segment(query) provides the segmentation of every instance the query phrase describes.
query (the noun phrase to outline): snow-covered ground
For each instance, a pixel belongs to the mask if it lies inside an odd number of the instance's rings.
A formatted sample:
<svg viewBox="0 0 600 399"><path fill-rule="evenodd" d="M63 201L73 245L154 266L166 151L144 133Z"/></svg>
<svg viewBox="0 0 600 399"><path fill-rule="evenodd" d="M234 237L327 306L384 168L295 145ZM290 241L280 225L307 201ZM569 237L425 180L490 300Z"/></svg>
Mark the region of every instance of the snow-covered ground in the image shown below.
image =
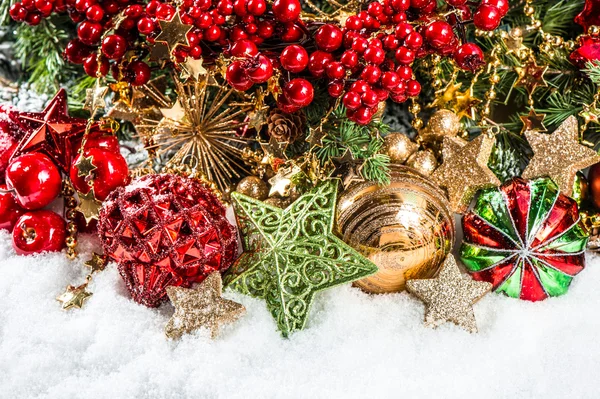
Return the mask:
<svg viewBox="0 0 600 399"><path fill-rule="evenodd" d="M173 310L168 304L151 310L131 301L114 265L95 277L90 289L95 293L84 308L64 312L55 298L67 284L82 282L84 274L83 260L70 262L61 254L22 257L14 255L8 233L0 233L0 398L323 398L600 398L599 366L600 362L600 258L588 257L588 266L575 280L567 296L534 304L490 294L475 306L480 334L470 334L450 324L433 331L422 325L423 305L406 293L372 297L348 285L320 294L310 316L308 328L287 340L281 338L263 302L227 291L225 296L243 303L248 313L236 323L223 330L221 336L212 342L205 331L174 342L164 338L163 328ZM83 249L89 250L91 243L84 241Z"/></svg>

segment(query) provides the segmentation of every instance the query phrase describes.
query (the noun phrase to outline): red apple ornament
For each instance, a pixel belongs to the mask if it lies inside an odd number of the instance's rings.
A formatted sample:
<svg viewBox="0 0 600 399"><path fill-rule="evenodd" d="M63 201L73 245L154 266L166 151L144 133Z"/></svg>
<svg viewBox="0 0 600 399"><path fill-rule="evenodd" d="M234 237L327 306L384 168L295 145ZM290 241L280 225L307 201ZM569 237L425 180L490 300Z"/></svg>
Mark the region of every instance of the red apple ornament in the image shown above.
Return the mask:
<svg viewBox="0 0 600 399"><path fill-rule="evenodd" d="M14 159L9 165L6 172L6 183L9 190L13 190L17 201L22 207L28 210L40 209L48 205L59 195L61 188L61 175L58 168L47 155L35 152L22 155Z"/></svg>
<svg viewBox="0 0 600 399"><path fill-rule="evenodd" d="M47 210L42 210L24 213L16 223L13 230L13 246L17 254L22 255L27 255L45 252L56 252L65 247L66 230L63 218L54 212Z"/></svg>
<svg viewBox="0 0 600 399"><path fill-rule="evenodd" d="M22 207L18 204L12 193L13 192L5 191L8 188L4 185L0 185L0 230L4 229L9 231L13 228L15 223L24 211Z"/></svg>

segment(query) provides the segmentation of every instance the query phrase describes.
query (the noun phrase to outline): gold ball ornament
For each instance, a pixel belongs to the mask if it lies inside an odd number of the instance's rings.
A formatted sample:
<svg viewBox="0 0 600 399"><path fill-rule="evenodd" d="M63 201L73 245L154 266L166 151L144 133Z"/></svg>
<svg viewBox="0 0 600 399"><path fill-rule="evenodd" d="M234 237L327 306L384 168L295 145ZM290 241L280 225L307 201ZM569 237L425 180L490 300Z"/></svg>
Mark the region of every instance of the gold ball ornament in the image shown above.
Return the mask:
<svg viewBox="0 0 600 399"><path fill-rule="evenodd" d="M445 136L455 137L461 129L460 120L456 113L446 109L442 109L435 112L431 117L425 129L420 134L420 135L424 143L430 143L441 142Z"/></svg>
<svg viewBox="0 0 600 399"><path fill-rule="evenodd" d="M406 165L416 170L423 175L427 177L431 175L438 165L435 155L431 150L420 150L410 156L406 163Z"/></svg>
<svg viewBox="0 0 600 399"><path fill-rule="evenodd" d="M431 278L436 274L445 257L451 250L455 235L454 218L444 194L439 188L409 168L393 164L390 185L380 186L372 182L356 184L342 194L337 205L336 229L344 241L360 252L378 266L379 271L375 274L354 283L366 292L375 293L398 292L404 290L406 281L410 279Z"/></svg>
<svg viewBox="0 0 600 399"><path fill-rule="evenodd" d="M389 133L384 139L383 153L389 156L391 163L397 163L402 164L418 149L418 145L412 141L404 133Z"/></svg>
<svg viewBox="0 0 600 399"><path fill-rule="evenodd" d="M255 176L248 176L244 178L237 184L236 191L240 193L255 199L259 200L263 200L268 197L269 191L267 184L261 179Z"/></svg>

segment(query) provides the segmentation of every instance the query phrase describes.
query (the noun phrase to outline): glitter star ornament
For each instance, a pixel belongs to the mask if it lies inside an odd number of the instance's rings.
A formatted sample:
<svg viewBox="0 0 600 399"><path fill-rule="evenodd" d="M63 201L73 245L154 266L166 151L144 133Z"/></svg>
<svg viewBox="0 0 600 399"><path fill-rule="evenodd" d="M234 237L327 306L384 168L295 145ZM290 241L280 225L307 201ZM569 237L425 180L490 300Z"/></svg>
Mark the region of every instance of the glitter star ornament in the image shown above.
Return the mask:
<svg viewBox="0 0 600 399"><path fill-rule="evenodd" d="M73 118L68 115L68 108L66 91L62 88L41 113L19 112L15 115L18 119L28 130L13 154L12 159L29 152L42 152L48 155L63 171L68 173L73 156L72 143L82 137L87 123L86 119Z"/></svg>
<svg viewBox="0 0 600 399"><path fill-rule="evenodd" d="M469 275L461 273L453 255L449 254L444 262L437 278L431 279L417 279L407 281L406 286L407 290L424 302L426 308L425 313L425 326L436 327L446 322L452 322L470 332L474 333L478 331L473 305L492 289L492 284L473 280Z"/></svg>
<svg viewBox="0 0 600 399"><path fill-rule="evenodd" d="M522 177L528 179L545 176L550 177L558 186L563 194L568 196L572 195L576 172L594 164L600 162L600 157L594 150L579 143L578 124L576 117L572 116L567 119L551 134L547 134L532 132L526 132L526 137L533 150L534 155L529 164L523 172Z"/></svg>
<svg viewBox="0 0 600 399"><path fill-rule="evenodd" d="M165 327L165 335L172 339L180 338L184 334L188 334L200 328L207 328L210 332L213 339L217 336L220 326L224 324L232 323L245 313L245 307L238 303L222 298L222 282L220 273L213 272L195 289L190 289L172 286L166 288L167 294L175 309L175 313Z"/></svg>
<svg viewBox="0 0 600 399"><path fill-rule="evenodd" d="M160 34L156 37L155 42L164 43L168 46L170 52L172 52L179 46L189 46L187 35L193 28L193 26L182 23L180 12L179 9L169 21L159 21L161 30Z"/></svg>
<svg viewBox="0 0 600 399"><path fill-rule="evenodd" d="M539 132L548 132L543 122L547 114L537 114L532 107L527 115L521 115L519 116L523 124L522 130L521 131L521 135L528 131Z"/></svg>
<svg viewBox="0 0 600 399"><path fill-rule="evenodd" d="M338 238L332 233L337 193L337 182L326 181L302 196L284 210L269 205L238 193L232 193L233 206L244 243L244 252L225 276L224 281L227 286L239 292L264 299L284 338L305 327L314 296L317 292L373 274L378 270L376 266Z"/></svg>
<svg viewBox="0 0 600 399"><path fill-rule="evenodd" d="M62 294L56 298L62 305L62 309L66 310L74 307L78 308L82 308L85 302L93 294L85 290L87 287L87 282L81 285L76 287L71 285L67 286L66 291Z"/></svg>
<svg viewBox="0 0 600 399"><path fill-rule="evenodd" d="M515 87L525 87L530 97L538 87L547 87L548 85L545 80L544 76L549 66L538 66L536 61L533 59L527 62L523 67L516 67L515 69L518 75L518 79L515 83Z"/></svg>
<svg viewBox="0 0 600 399"><path fill-rule="evenodd" d="M443 164L435 170L431 176L432 181L447 191L452 211L463 214L467 209L475 193L480 189L494 187L501 183L487 165L495 140L495 138L483 133L469 143L458 138L445 136L443 143Z"/></svg>

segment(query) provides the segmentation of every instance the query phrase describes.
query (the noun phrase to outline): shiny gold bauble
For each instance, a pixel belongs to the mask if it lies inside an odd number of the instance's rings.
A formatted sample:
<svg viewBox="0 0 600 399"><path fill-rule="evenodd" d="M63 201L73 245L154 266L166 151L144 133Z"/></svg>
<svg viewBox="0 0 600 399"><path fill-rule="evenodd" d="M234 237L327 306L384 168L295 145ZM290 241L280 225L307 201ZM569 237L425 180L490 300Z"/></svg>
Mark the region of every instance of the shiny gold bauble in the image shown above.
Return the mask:
<svg viewBox="0 0 600 399"><path fill-rule="evenodd" d="M378 266L379 272L356 282L357 286L370 293L398 292L404 290L406 280L418 278L430 278L435 275L447 254L451 251L455 236L454 218L444 193L436 186L410 168L392 164L391 171L391 181L388 186L381 186L369 181L354 185L342 194L337 205L336 230L344 241L360 252Z"/></svg>
<svg viewBox="0 0 600 399"><path fill-rule="evenodd" d="M432 142L441 142L444 136L448 136L453 137L457 135L461 128L460 123L460 119L453 111L442 109L435 112L431 117L425 129L420 134L423 141L427 143Z"/></svg>
<svg viewBox="0 0 600 399"><path fill-rule="evenodd" d="M600 163L594 165L590 167L588 177L589 186L590 194L590 199L594 206L598 209L600 209Z"/></svg>
<svg viewBox="0 0 600 399"><path fill-rule="evenodd" d="M409 157L412 154L418 149L418 145L412 141L403 133L391 133L384 137L384 145L382 150L384 154L388 155L392 163L404 163Z"/></svg>
<svg viewBox="0 0 600 399"><path fill-rule="evenodd" d="M573 186L573 192L571 197L573 198L579 207L588 201L589 184L587 179L583 173L580 171L576 173L575 180Z"/></svg>
<svg viewBox="0 0 600 399"><path fill-rule="evenodd" d="M406 165L416 170L423 175L427 177L431 175L438 165L436 158L434 154L431 150L422 150L417 152L410 156L406 163Z"/></svg>
<svg viewBox="0 0 600 399"><path fill-rule="evenodd" d="M236 191L240 193L248 196L258 200L263 200L267 198L269 193L269 190L266 183L261 179L255 176L248 176L244 178L237 184Z"/></svg>

